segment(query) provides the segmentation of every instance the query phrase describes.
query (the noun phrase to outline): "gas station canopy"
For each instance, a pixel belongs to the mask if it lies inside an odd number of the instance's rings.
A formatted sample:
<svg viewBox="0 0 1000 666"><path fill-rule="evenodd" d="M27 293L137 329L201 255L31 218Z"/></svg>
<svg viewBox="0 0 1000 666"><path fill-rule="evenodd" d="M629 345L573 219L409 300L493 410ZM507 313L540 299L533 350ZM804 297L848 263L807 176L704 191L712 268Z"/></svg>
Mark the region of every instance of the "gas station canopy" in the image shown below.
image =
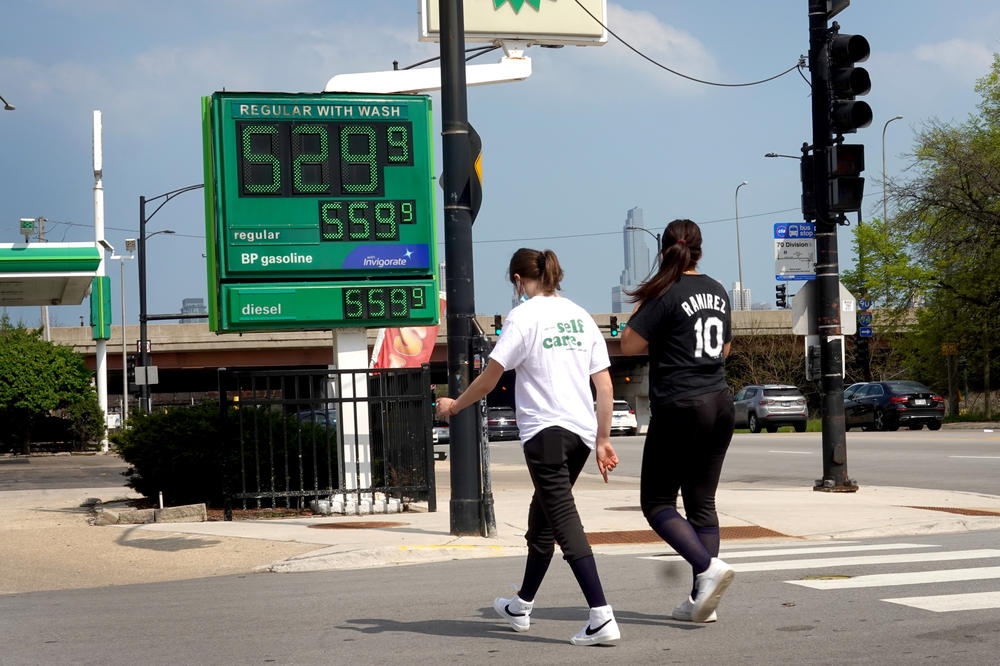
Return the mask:
<svg viewBox="0 0 1000 666"><path fill-rule="evenodd" d="M0 243L0 306L80 305L88 295L101 261L101 253L96 243Z"/></svg>

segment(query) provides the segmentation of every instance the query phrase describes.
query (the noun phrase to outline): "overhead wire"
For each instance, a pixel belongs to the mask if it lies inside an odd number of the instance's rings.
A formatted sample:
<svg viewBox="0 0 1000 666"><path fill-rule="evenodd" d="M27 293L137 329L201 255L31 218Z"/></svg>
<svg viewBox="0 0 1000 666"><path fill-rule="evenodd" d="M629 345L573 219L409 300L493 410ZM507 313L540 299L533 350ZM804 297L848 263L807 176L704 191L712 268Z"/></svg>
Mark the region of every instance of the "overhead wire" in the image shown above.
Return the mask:
<svg viewBox="0 0 1000 666"><path fill-rule="evenodd" d="M654 65L672 74L688 80L706 85L721 87L744 87L763 84L781 77L795 70L799 70L799 74L806 61L801 55L797 63L781 73L756 81L741 83L720 83L697 78L677 71L661 63L637 49L616 33L582 4L580 0L574 0L576 4L605 30L623 45L633 52Z"/></svg>

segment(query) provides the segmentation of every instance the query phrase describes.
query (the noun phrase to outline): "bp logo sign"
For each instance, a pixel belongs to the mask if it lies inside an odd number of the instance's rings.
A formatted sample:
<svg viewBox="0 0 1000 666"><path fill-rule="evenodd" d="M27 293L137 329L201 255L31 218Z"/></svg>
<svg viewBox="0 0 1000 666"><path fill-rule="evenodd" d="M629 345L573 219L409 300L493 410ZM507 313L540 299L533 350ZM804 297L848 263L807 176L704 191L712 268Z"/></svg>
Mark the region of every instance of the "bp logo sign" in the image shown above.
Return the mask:
<svg viewBox="0 0 1000 666"><path fill-rule="evenodd" d="M520 11L520 10L526 2L537 10L540 9L541 0L494 0L495 9L499 9L506 2L510 3L516 13Z"/></svg>

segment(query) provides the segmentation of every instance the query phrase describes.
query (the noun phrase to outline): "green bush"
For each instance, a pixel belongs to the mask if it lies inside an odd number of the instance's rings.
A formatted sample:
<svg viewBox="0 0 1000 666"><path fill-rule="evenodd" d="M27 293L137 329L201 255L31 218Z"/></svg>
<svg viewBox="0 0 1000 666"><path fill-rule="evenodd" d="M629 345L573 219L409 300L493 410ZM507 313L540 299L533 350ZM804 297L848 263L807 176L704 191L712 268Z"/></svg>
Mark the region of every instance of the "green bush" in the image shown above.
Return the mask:
<svg viewBox="0 0 1000 666"><path fill-rule="evenodd" d="M71 438L75 449L79 451L96 447L105 434L106 430L103 411L101 409L96 396L91 394L69 405L66 409L66 419Z"/></svg>
<svg viewBox="0 0 1000 666"><path fill-rule="evenodd" d="M311 423L301 423L292 415L269 409L248 407L230 408L223 431L218 403L206 402L198 405L172 408L160 413L131 415L127 427L110 436L113 447L131 467L126 471L127 485L152 500L162 491L166 503L173 505L203 502L214 507L222 507L224 483L228 483L229 492L309 489L315 486L317 476L312 469L317 468L320 489L328 484L324 471L330 466L336 475L337 459L326 452L335 450L336 430ZM244 433L241 457L240 436L241 425ZM313 442L319 452L314 454Z"/></svg>

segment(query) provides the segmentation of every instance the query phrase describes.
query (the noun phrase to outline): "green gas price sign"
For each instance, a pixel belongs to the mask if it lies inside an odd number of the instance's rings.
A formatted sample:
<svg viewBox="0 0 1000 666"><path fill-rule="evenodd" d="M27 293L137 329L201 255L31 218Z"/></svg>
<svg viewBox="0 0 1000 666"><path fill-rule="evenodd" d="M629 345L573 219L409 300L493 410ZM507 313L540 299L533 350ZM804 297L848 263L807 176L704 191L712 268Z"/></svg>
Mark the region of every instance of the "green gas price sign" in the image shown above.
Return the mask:
<svg viewBox="0 0 1000 666"><path fill-rule="evenodd" d="M228 331L319 328L437 323L436 268L430 101L426 96L404 95L217 93L203 99L205 167L206 201L210 296L209 309L213 330ZM383 311L365 301L364 316L354 316L356 308L344 301L344 283L362 284L357 281L370 281L374 302L380 302L384 282L387 307ZM260 289L273 285L269 305L248 316L232 300L249 289ZM418 306L411 291L403 309L398 292L411 280L421 294L428 285L433 297ZM324 294L344 307L323 309L323 317L301 309L317 307L316 293ZM294 298L294 289L308 289L309 298Z"/></svg>

